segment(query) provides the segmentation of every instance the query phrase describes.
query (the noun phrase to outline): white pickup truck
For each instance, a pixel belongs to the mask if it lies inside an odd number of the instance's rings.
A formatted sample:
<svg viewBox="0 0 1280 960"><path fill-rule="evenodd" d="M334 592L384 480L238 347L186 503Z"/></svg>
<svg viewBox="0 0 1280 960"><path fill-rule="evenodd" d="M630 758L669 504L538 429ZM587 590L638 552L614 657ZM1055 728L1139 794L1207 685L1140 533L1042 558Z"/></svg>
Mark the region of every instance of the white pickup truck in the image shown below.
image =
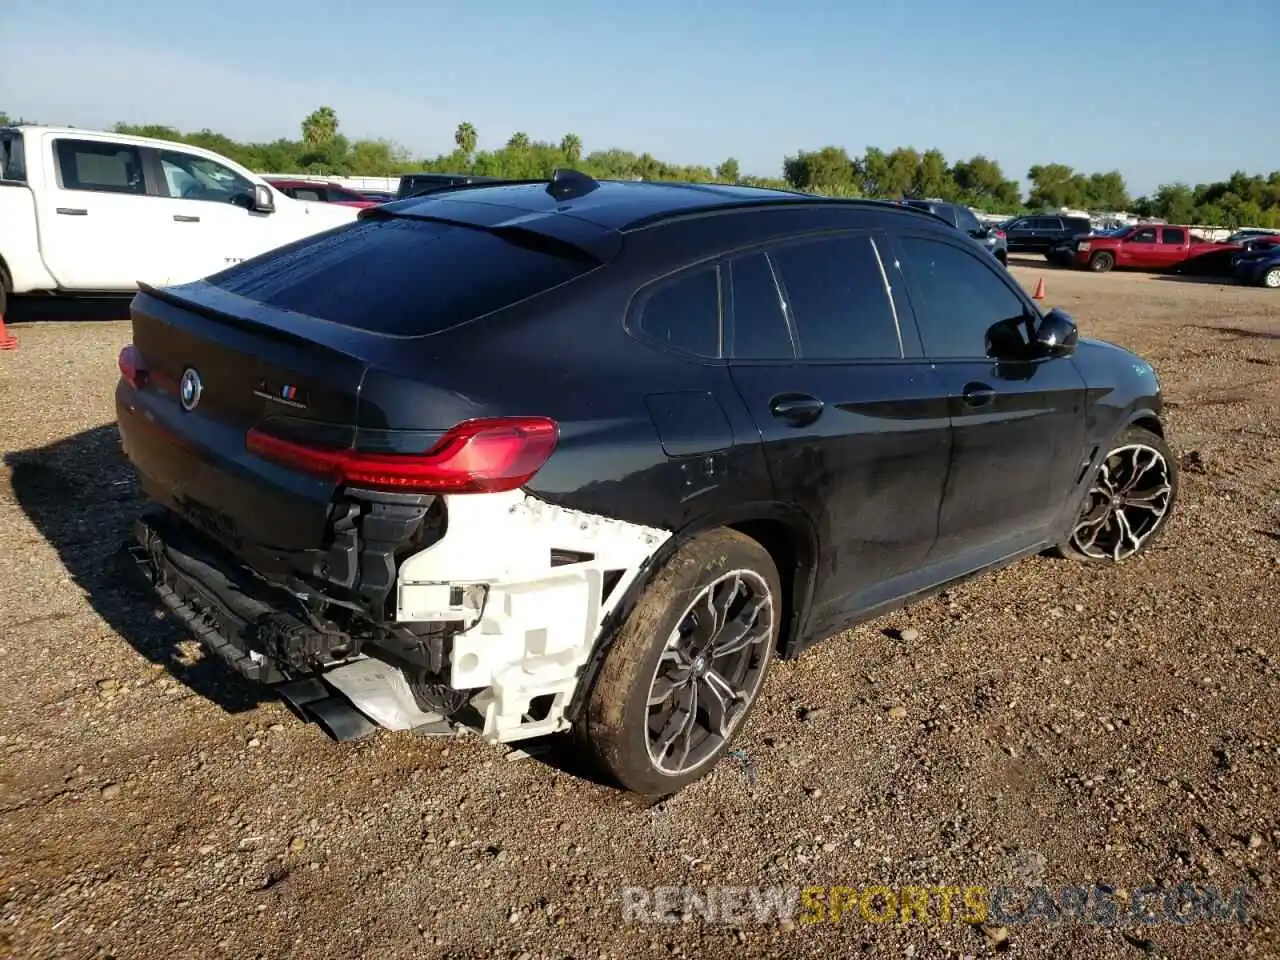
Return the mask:
<svg viewBox="0 0 1280 960"><path fill-rule="evenodd" d="M93 131L23 125L0 128L0 317L8 293L100 294L135 290L139 281L162 286L195 280L278 246L356 219L356 208L292 199L244 168L211 151L167 141Z"/></svg>

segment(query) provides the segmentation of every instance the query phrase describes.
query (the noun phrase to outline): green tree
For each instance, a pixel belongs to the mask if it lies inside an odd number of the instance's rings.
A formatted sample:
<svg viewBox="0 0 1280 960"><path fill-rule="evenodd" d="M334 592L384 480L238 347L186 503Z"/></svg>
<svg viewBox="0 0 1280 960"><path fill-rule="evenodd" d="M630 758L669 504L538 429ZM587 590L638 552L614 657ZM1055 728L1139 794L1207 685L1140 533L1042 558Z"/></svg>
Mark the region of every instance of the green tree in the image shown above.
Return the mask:
<svg viewBox="0 0 1280 960"><path fill-rule="evenodd" d="M524 150L529 148L530 144L530 139L528 134L523 132L517 132L512 134L507 143L507 148L511 150Z"/></svg>
<svg viewBox="0 0 1280 960"><path fill-rule="evenodd" d="M1190 223L1196 221L1196 200L1195 193L1188 185L1181 183L1161 185L1152 199L1151 210L1154 216L1176 223Z"/></svg>
<svg viewBox="0 0 1280 960"><path fill-rule="evenodd" d="M580 137L572 133L568 133L563 136L560 143L560 150L564 155L569 164L575 165L580 161L582 154L582 142Z"/></svg>
<svg viewBox="0 0 1280 960"><path fill-rule="evenodd" d="M302 137L304 142L313 147L328 143L336 137L338 129L338 119L335 111L330 106L321 106L305 118L302 123Z"/></svg>
<svg viewBox="0 0 1280 960"><path fill-rule="evenodd" d="M913 187L915 194L922 197L935 197L947 200L953 200L957 197L958 191L951 171L948 167L944 155L936 149L931 149L921 155L918 164Z"/></svg>
<svg viewBox="0 0 1280 960"><path fill-rule="evenodd" d="M474 125L464 120L455 130L454 139L460 154L468 159L474 155L478 144L478 133Z"/></svg>
<svg viewBox="0 0 1280 960"><path fill-rule="evenodd" d="M735 183L739 182L741 175L738 162L734 157L729 157L715 168L715 179Z"/></svg>
<svg viewBox="0 0 1280 960"><path fill-rule="evenodd" d="M1055 209L1074 205L1079 201L1078 190L1078 183L1074 182L1076 175L1072 168L1063 164L1052 163L1032 166L1029 170L1027 177L1032 186L1027 205L1033 208L1050 208Z"/></svg>
<svg viewBox="0 0 1280 960"><path fill-rule="evenodd" d="M784 176L791 186L797 189L811 189L820 190L838 188L851 188L853 184L853 164L844 148L833 146L827 146L813 152L799 151L794 157L786 157L783 164Z"/></svg>

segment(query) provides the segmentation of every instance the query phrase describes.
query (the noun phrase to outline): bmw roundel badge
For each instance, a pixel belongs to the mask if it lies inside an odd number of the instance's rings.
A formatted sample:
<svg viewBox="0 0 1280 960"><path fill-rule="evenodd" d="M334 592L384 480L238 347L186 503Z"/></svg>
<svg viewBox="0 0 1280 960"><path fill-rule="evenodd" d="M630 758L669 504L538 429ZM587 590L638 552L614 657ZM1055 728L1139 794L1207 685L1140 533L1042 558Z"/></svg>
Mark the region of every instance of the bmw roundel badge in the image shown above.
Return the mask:
<svg viewBox="0 0 1280 960"><path fill-rule="evenodd" d="M179 397L182 408L187 411L193 410L199 403L203 387L201 379L197 371L189 366L182 374L179 386Z"/></svg>

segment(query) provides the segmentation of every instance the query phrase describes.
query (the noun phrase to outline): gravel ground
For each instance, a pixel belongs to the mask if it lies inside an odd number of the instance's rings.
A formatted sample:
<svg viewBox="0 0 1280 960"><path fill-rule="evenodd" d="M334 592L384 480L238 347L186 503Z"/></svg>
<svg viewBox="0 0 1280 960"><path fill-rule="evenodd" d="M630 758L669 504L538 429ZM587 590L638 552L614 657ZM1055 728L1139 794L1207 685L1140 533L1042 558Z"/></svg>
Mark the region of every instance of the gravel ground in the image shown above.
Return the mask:
<svg viewBox="0 0 1280 960"><path fill-rule="evenodd" d="M604 957L879 956L1216 957L1280 955L1275 880L1280 870L1280 723L1276 718L1280 612L1280 294L1145 276L1052 271L1035 264L1013 268L1028 289L1044 274L1050 302L1073 312L1083 331L1137 349L1156 365L1169 400L1168 421L1185 470L1182 502L1167 534L1149 556L1114 570L1034 558L817 646L795 663L778 663L735 756L677 797L649 806L578 776L560 752L516 761L475 738L433 739L383 733L357 744L336 745L212 663L156 612L117 556L137 500L111 424L115 354L128 337L127 322L17 324L21 352L0 355L0 439L7 456L0 478L0 677L0 957ZM939 922L869 924L854 911L835 923L623 923L621 888L660 885L997 886L1040 882L1054 887L1111 883L1121 900L1146 884L1252 888L1251 923L1132 926Z"/></svg>

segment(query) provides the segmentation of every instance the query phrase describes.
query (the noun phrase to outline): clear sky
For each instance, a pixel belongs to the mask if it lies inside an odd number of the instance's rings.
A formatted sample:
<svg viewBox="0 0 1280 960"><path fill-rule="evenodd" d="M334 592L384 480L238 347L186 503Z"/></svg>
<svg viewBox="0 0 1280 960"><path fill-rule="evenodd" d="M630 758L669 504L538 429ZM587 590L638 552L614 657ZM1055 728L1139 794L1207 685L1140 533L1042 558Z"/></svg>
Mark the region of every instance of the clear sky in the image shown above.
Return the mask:
<svg viewBox="0 0 1280 960"><path fill-rule="evenodd" d="M121 120L217 130L242 140L297 136L301 118L317 105L332 104L347 135L389 137L424 155L449 150L459 120L476 125L482 147L498 147L517 129L544 140L575 131L588 151L617 145L675 162L713 165L733 155L748 174L779 175L782 155L835 142L857 155L868 145L940 147L950 160L982 153L999 161L1010 177L1021 179L1034 163L1064 162L1086 172L1121 169L1135 195L1169 180L1203 181L1280 168L1280 123L1259 82L1280 67L1280 32L1276 0L1234 0L1229 4L1176 0L1117 0L1106 2L891 0L869 5L856 0L567 2L507 0L442 5L422 0L219 0L209 3L137 0L8 0L0 25L0 109L48 122L100 128Z"/></svg>

